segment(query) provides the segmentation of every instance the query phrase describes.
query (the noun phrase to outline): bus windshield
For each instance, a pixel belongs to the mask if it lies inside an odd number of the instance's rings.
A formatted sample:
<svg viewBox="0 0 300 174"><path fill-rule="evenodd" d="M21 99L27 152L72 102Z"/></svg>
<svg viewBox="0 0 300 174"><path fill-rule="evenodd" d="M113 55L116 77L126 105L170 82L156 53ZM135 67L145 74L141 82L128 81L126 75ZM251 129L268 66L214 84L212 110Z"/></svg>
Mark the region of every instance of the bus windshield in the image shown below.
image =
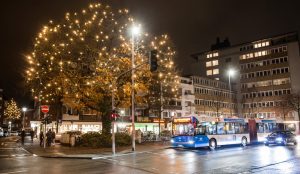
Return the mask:
<svg viewBox="0 0 300 174"><path fill-rule="evenodd" d="M195 132L193 124L189 123L183 123L181 124L175 124L174 127L174 135L194 135L194 130Z"/></svg>

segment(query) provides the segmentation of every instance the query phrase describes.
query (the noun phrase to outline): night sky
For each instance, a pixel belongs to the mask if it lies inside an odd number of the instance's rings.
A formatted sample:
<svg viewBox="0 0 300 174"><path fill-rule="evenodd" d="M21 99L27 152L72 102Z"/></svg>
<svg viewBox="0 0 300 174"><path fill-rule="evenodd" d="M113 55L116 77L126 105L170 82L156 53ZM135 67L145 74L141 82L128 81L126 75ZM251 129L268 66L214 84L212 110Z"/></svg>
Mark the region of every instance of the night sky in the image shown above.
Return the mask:
<svg viewBox="0 0 300 174"><path fill-rule="evenodd" d="M222 41L227 36L232 44L236 44L250 41L261 38L288 32L293 31L300 31L300 1L296 0L286 0L282 1L272 0L253 0L249 1L235 0L122 0L100 1L76 0L2 0L0 7L0 21L1 25L0 30L1 35L0 68L0 88L5 89L4 93L7 99L12 97L18 100L21 105L28 105L30 102L27 91L23 86L24 82L23 77L25 60L24 55L31 51L32 45L37 32L41 29L42 25L47 23L51 19L57 22L64 18L65 12L72 12L80 10L87 7L90 2L97 2L109 4L114 8L128 8L133 16L142 24L144 30L150 33L159 34L169 34L175 45L178 53L176 60L178 66L181 70L183 75L190 73L188 67L189 64L192 60L189 55L193 53L202 51L209 50L211 44L215 43L216 37L220 37Z"/></svg>

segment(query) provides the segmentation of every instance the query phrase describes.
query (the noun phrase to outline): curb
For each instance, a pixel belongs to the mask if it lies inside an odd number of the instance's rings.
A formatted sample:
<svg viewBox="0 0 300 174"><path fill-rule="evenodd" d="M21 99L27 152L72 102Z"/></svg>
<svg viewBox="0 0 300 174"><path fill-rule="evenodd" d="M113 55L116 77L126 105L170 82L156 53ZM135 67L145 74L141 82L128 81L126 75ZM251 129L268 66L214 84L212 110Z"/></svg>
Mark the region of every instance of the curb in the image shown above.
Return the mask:
<svg viewBox="0 0 300 174"><path fill-rule="evenodd" d="M47 156L48 155L39 155L41 156L37 155L38 157L47 158L54 158L69 159L90 159L90 160L94 158L92 157L80 157L78 156L79 157L73 156L57 156L53 155L55 156L51 155Z"/></svg>

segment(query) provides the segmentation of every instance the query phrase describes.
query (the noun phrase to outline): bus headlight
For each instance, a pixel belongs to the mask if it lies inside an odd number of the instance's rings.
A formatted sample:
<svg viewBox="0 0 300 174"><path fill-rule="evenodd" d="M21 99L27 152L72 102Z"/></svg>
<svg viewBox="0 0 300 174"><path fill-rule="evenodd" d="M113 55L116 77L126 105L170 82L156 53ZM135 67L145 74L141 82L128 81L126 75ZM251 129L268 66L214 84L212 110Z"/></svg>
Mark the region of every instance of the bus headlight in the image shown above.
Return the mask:
<svg viewBox="0 0 300 174"><path fill-rule="evenodd" d="M300 142L300 135L296 136L296 140L299 144Z"/></svg>
<svg viewBox="0 0 300 174"><path fill-rule="evenodd" d="M283 140L282 137L277 137L276 140L277 142L281 142Z"/></svg>
<svg viewBox="0 0 300 174"><path fill-rule="evenodd" d="M174 139L171 139L170 142L173 143L175 142Z"/></svg>
<svg viewBox="0 0 300 174"><path fill-rule="evenodd" d="M190 144L194 144L194 141L193 140L189 140L188 143Z"/></svg>

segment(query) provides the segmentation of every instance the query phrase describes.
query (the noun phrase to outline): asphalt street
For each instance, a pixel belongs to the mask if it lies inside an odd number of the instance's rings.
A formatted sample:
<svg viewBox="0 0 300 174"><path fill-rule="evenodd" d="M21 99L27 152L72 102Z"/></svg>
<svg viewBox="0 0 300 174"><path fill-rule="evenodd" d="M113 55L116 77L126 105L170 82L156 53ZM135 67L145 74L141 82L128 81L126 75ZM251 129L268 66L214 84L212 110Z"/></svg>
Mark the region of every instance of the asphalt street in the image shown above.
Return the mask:
<svg viewBox="0 0 300 174"><path fill-rule="evenodd" d="M246 147L221 147L214 151L206 149L196 149L168 148L160 150L152 150L135 153L121 154L113 157L101 156L92 160L83 159L49 158L45 158L32 155L24 149L16 142L4 142L0 140L0 174L29 173L53 173L57 174L62 173L66 174L83 173L124 173L128 174L133 173L190 173L268 173L276 174L289 173L300 173L300 145L296 146L272 146L268 147L263 145L250 146Z"/></svg>

